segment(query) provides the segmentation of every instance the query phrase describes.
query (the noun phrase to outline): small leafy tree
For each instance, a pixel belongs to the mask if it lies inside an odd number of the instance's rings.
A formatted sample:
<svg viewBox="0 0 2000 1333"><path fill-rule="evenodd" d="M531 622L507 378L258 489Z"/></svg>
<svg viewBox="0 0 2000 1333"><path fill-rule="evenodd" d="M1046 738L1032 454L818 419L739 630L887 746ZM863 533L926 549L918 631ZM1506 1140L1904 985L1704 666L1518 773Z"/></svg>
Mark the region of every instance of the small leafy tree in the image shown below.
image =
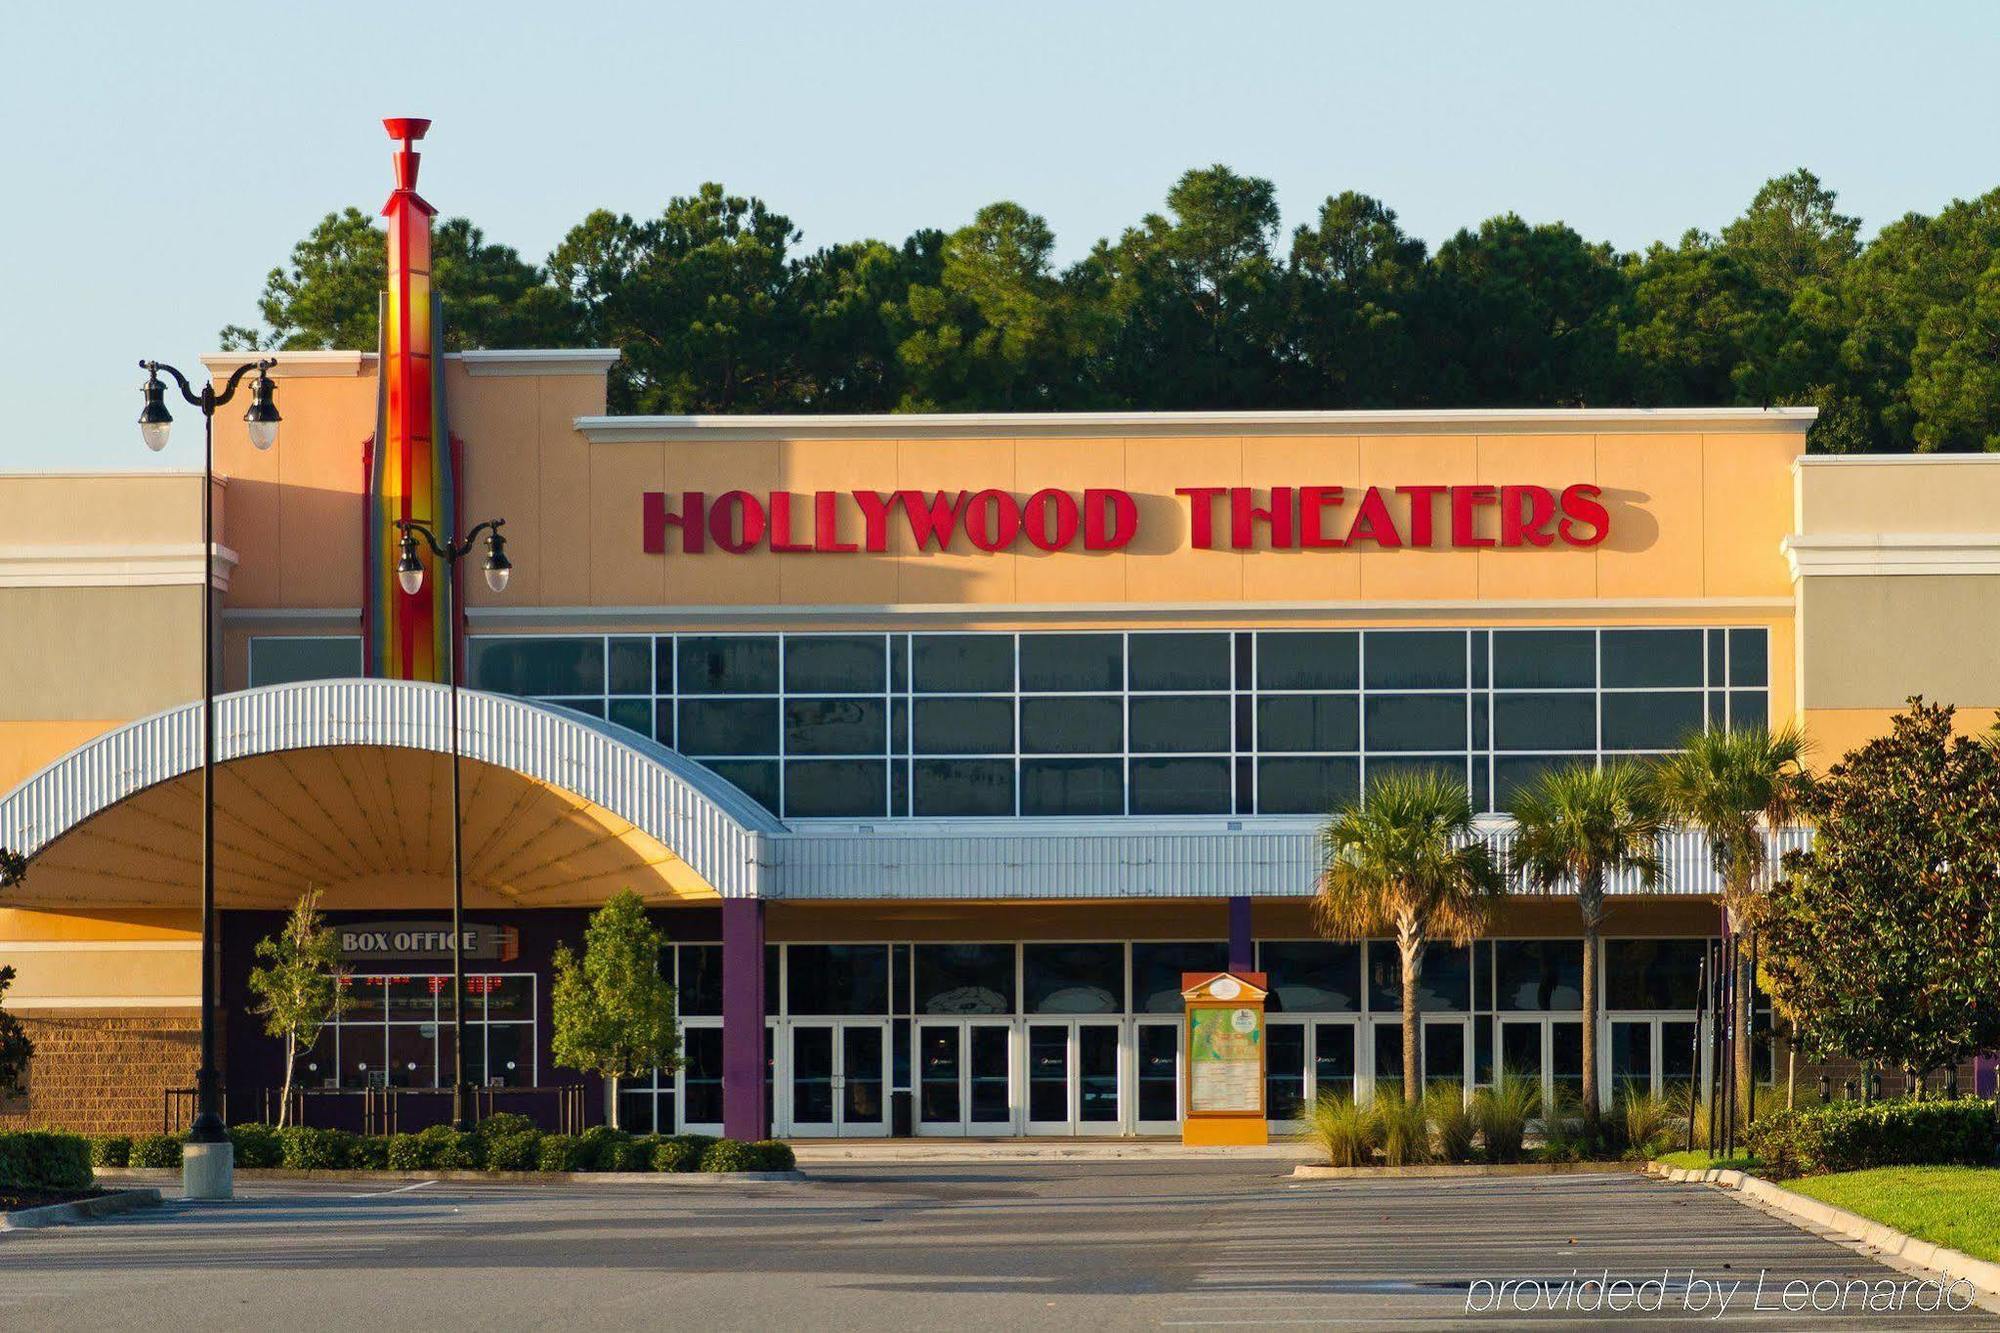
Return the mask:
<svg viewBox="0 0 2000 1333"><path fill-rule="evenodd" d="M19 1021L10 1014L0 1011L0 1095L17 1096L25 1090L24 1078L35 1048ZM0 888L11 887L25 878L26 862L22 856L6 848L0 848ZM13 966L0 966L0 1001L16 976Z"/></svg>
<svg viewBox="0 0 2000 1333"><path fill-rule="evenodd" d="M680 1041L673 988L658 972L658 958L666 937L648 918L641 898L631 890L621 890L593 914L586 929L584 953L580 961L565 943L554 952L552 1053L557 1063L606 1078L609 1123L619 1124L619 1081L656 1069L678 1069Z"/></svg>
<svg viewBox="0 0 2000 1333"><path fill-rule="evenodd" d="M263 962L249 973L248 984L256 998L251 1011L263 1017L266 1034L284 1042L284 1072L278 1122L281 1127L288 1123L297 1055L315 1044L323 1028L350 1004L335 934L319 911L319 890L310 888L299 898L280 933L257 942L254 955Z"/></svg>
<svg viewBox="0 0 2000 1333"><path fill-rule="evenodd" d="M1774 872L1765 834L1793 821L1812 785L1803 767L1807 745L1800 729L1789 727L1777 732L1756 728L1703 732L1690 737L1681 751L1663 759L1655 769L1656 793L1666 815L1703 832L1709 844L1712 863L1722 883L1722 901L1731 927L1741 938L1729 1017L1737 1097L1747 1124L1753 1091L1752 1004L1755 983L1751 960Z"/></svg>
<svg viewBox="0 0 2000 1333"><path fill-rule="evenodd" d="M1820 1055L1842 1054L1924 1074L2000 1045L2000 758L1991 742L1953 736L1952 708L1912 700L1910 710L1893 718L1891 734L1865 744L1823 774L1807 804L1817 832L1812 849L1788 854L1765 924L1762 968L1779 1004L1796 1018L1806 1046Z"/></svg>
<svg viewBox="0 0 2000 1333"><path fill-rule="evenodd" d="M1603 1108L1598 1082L1599 943L1605 915L1607 879L1622 872L1635 873L1643 886L1651 889L1660 879L1659 837L1664 826L1648 773L1629 763L1611 763L1602 768L1579 762L1547 770L1515 797L1511 811L1518 827L1513 852L1516 868L1529 888L1546 893L1567 885L1575 889L1583 926L1583 1097L1585 1117L1594 1122Z"/></svg>
<svg viewBox="0 0 2000 1333"><path fill-rule="evenodd" d="M1389 774L1370 783L1361 801L1335 812L1320 833L1322 863L1315 911L1322 931L1336 938L1363 939L1385 931L1394 935L1401 956L1403 1096L1414 1102L1419 1084L1419 984L1425 947L1430 939L1443 936L1462 946L1483 930L1505 886L1476 830L1470 801L1464 785L1435 771Z"/></svg>

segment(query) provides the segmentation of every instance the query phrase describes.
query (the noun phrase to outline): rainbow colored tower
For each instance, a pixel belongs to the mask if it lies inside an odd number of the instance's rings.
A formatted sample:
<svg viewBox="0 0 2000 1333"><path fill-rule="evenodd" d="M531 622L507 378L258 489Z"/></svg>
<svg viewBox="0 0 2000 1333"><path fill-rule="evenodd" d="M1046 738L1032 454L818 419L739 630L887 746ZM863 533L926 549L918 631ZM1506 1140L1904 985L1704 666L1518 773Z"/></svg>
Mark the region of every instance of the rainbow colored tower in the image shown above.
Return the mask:
<svg viewBox="0 0 2000 1333"><path fill-rule="evenodd" d="M401 142L395 156L397 186L382 211L387 221L387 288L381 303L377 430L366 451L367 476L363 614L365 667L370 676L431 681L442 679L446 653L456 651L456 627L445 623L442 580L434 571L417 594L404 593L395 577L400 545L396 519L428 520L445 540L457 537L458 469L445 411L442 314L431 283L431 228L435 210L415 192L420 157L414 146L430 128L427 118L389 118L383 122L390 137Z"/></svg>

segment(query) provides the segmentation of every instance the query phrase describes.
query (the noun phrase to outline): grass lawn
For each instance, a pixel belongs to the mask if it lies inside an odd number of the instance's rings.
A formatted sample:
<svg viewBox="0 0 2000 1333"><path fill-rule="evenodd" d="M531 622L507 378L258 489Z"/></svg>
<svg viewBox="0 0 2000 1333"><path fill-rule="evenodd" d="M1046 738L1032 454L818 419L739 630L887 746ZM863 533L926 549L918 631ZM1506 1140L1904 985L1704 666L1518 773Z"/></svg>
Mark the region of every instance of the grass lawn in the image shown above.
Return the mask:
<svg viewBox="0 0 2000 1333"><path fill-rule="evenodd" d="M1715 1169L1732 1169L1747 1170L1754 1169L1758 1164L1756 1159L1745 1154L1723 1157L1704 1150L1692 1150L1669 1153L1654 1159L1664 1166L1696 1170Z"/></svg>
<svg viewBox="0 0 2000 1333"><path fill-rule="evenodd" d="M1885 1224L1916 1237L1989 1261L2000 1261L2000 1169L1950 1166L1885 1168L1804 1178L1786 1182L1784 1187Z"/></svg>

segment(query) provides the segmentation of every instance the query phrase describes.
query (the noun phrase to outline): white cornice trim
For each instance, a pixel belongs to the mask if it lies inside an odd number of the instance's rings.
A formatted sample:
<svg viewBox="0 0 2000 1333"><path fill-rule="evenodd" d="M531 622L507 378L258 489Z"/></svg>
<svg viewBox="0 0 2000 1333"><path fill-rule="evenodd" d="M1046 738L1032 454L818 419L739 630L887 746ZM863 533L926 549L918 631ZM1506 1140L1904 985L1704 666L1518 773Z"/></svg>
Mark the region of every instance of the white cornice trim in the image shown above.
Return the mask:
<svg viewBox="0 0 2000 1333"><path fill-rule="evenodd" d="M476 376L602 375L618 360L621 352L614 348L565 348L561 349L482 349L446 354L446 360L462 362L468 374ZM246 361L269 357L277 362L272 372L274 378L357 377L373 373L378 354L355 349L210 353L199 358L212 376L226 376Z"/></svg>
<svg viewBox="0 0 2000 1333"><path fill-rule="evenodd" d="M2000 575L2000 533L1957 534L1945 533L1862 533L1799 535L1789 536L1780 543L1794 581L1810 576Z"/></svg>
<svg viewBox="0 0 2000 1333"><path fill-rule="evenodd" d="M1393 601L986 604L916 604L597 606L473 606L466 609L468 622L498 629L652 623L684 625L819 622L837 619L926 623L1015 620L1219 621L1236 623L1267 615L1332 620L1393 616L1502 617L1563 612L1584 617L1608 612L1663 613L1720 613L1761 619L1793 613L1792 598L1717 597L1698 599L1644 599Z"/></svg>
<svg viewBox="0 0 2000 1333"><path fill-rule="evenodd" d="M0 547L0 588L102 587L200 585L203 567L200 543L148 545ZM227 592L233 570L239 562L238 554L226 546L214 546L210 574L214 588Z"/></svg>
<svg viewBox="0 0 2000 1333"><path fill-rule="evenodd" d="M273 378L354 378L372 370L376 354L349 350L315 350L281 351L266 350L221 352L202 355L200 361L212 377L224 378L246 362L269 358L276 362L271 373Z"/></svg>
<svg viewBox="0 0 2000 1333"><path fill-rule="evenodd" d="M0 471L0 480L29 479L44 480L196 480L203 475L198 469L160 468L147 470L131 469L84 470L45 470L13 469ZM216 485L226 487L230 480L227 475L218 473L212 478Z"/></svg>
<svg viewBox="0 0 2000 1333"><path fill-rule="evenodd" d="M593 443L642 443L720 439L907 438L1275 435L1359 432L1382 434L1511 434L1541 432L1721 433L1783 430L1804 433L1818 416L1816 407L1768 408L1399 410L1300 412L1117 412L811 415L586 416L575 418L574 427Z"/></svg>
<svg viewBox="0 0 2000 1333"><path fill-rule="evenodd" d="M620 351L615 348L576 348L572 349L485 349L447 355L446 360L461 360L469 376L488 376L603 375L620 359Z"/></svg>
<svg viewBox="0 0 2000 1333"><path fill-rule="evenodd" d="M1793 461L1796 468L1830 468L1921 465L1926 466L1947 466L1970 465L2000 466L2000 454L1970 453L1948 454L1866 454L1844 455L1802 455Z"/></svg>

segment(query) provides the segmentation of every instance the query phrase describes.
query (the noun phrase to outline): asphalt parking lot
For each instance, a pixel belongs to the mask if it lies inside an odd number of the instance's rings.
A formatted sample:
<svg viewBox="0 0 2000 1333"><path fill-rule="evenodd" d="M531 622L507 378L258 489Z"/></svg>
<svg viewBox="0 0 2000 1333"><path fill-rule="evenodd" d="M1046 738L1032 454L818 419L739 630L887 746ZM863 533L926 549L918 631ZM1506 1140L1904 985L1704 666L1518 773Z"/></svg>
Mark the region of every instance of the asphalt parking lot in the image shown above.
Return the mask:
<svg viewBox="0 0 2000 1333"><path fill-rule="evenodd" d="M1778 1294L1786 1281L1912 1281L1836 1243L1805 1233L1712 1191L1626 1175L1292 1182L1286 1163L1212 1161L826 1166L808 1182L727 1186L245 1183L232 1204L182 1204L68 1229L0 1234L0 1329L546 1328L909 1329L1244 1327L1443 1327L1485 1322L1612 1321L1600 1310L1483 1311L1490 1282L1530 1279L1548 1289L1600 1275L1659 1284L1661 1312L1618 1316L1650 1326L1877 1327L1893 1318L1856 1309L1849 1318L1784 1312ZM1978 1312L1904 1315L1924 1328L2000 1328L2000 1318ZM1759 1274L1766 1311L1753 1311Z"/></svg>

